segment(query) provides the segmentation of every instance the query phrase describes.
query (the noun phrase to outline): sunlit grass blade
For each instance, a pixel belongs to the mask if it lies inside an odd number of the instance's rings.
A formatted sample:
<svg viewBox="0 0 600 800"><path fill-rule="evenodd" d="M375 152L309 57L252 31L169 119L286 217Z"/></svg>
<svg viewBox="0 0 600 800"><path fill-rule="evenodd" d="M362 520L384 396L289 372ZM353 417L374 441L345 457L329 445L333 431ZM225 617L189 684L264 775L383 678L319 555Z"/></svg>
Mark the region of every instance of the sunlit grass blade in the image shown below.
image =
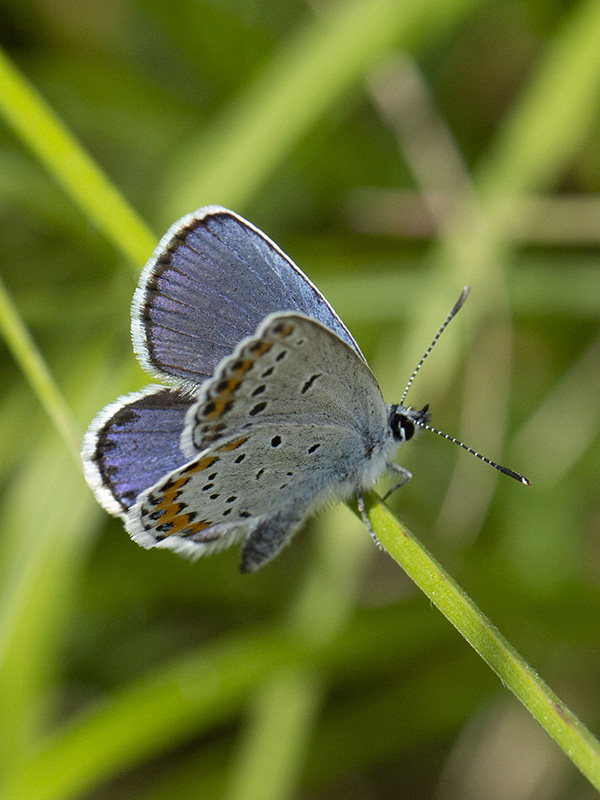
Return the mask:
<svg viewBox="0 0 600 800"><path fill-rule="evenodd" d="M9 766L14 769L47 725L46 716L51 716L49 686L54 678L68 620L73 611L71 601L81 567L102 512L84 482L79 457L73 462L72 454L63 448L54 431L47 430L29 458L12 477L0 515L0 524L3 534L0 544L1 595L0 602L0 717L3 721L4 733L0 750L0 775L5 776ZM106 359L106 348L102 347L80 355L80 361L71 363L75 375L69 382L78 398L76 409L85 419L95 411L97 391L110 372L114 380L116 370L108 365L100 369L96 355Z"/></svg>
<svg viewBox="0 0 600 800"><path fill-rule="evenodd" d="M15 132L28 146L83 211L137 267L151 254L156 240L121 195L66 127L4 53L0 49L0 112ZM4 336L30 384L75 458L79 461L80 434L72 419L69 409L39 351L4 287L0 283L0 326Z"/></svg>
<svg viewBox="0 0 600 800"><path fill-rule="evenodd" d="M74 459L79 463L79 455L81 435L69 408L54 379L47 365L0 279L0 329L16 360L42 405L69 449Z"/></svg>
<svg viewBox="0 0 600 800"><path fill-rule="evenodd" d="M0 594L0 717L3 721L2 745L0 749L0 774L5 775L28 757L30 751L53 715L52 702L54 698L51 688L56 678L58 655L72 611L71 601L94 528L93 522L101 517L92 497L83 488L80 473L54 436L38 452L24 475L17 477L14 487L20 498L0 518L3 531L18 532L20 539L12 547L2 573L2 588Z"/></svg>
<svg viewBox="0 0 600 800"><path fill-rule="evenodd" d="M155 243L155 238L94 161L43 99L0 49L0 113L18 136L32 151L55 179L75 201L86 215L134 265L141 266L151 253Z"/></svg>

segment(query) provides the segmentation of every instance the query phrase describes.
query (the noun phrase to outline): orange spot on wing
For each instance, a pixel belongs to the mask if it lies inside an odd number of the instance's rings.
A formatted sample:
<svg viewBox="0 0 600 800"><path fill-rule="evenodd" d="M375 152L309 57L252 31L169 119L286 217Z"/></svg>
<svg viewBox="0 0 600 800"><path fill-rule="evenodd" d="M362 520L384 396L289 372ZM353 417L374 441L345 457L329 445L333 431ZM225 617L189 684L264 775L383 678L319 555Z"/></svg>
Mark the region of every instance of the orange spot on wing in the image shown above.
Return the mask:
<svg viewBox="0 0 600 800"><path fill-rule="evenodd" d="M203 471L211 466L219 460L218 456L206 456L197 462L192 462L181 470L187 476Z"/></svg>
<svg viewBox="0 0 600 800"><path fill-rule="evenodd" d="M174 518L173 523L173 527L167 532L167 536L180 533L185 536L191 536L204 530L212 526L214 523L207 520L201 520L191 524L190 514L182 514Z"/></svg>
<svg viewBox="0 0 600 800"><path fill-rule="evenodd" d="M219 453L231 452L239 447L248 440L248 437L242 437L238 439L228 443L218 448L217 451Z"/></svg>
<svg viewBox="0 0 600 800"><path fill-rule="evenodd" d="M237 360L236 367L231 369L231 376L222 391L216 394L210 394L208 401L213 407L209 412L203 415L204 421L214 422L220 419L230 406L233 399L234 394L242 382L243 377L252 367L258 359L270 351L274 343L266 340L257 340L249 348L250 354ZM286 338L294 331L294 326L290 324L282 324L275 334L279 339Z"/></svg>
<svg viewBox="0 0 600 800"><path fill-rule="evenodd" d="M234 374L245 374L255 362L258 358L268 352L272 347L274 343L264 340L255 343L251 347L252 357L244 361L242 365L238 369L234 370Z"/></svg>
<svg viewBox="0 0 600 800"><path fill-rule="evenodd" d="M290 323L285 325L279 330L277 330L277 335L281 338L287 338L294 330L294 326Z"/></svg>
<svg viewBox="0 0 600 800"><path fill-rule="evenodd" d="M159 504L153 505L153 511L159 511L165 509L172 505L177 498L180 491L187 483L189 480L189 476L182 476L172 483L164 493ZM164 514L160 521L166 521Z"/></svg>
<svg viewBox="0 0 600 800"><path fill-rule="evenodd" d="M192 536L206 529L211 527L214 523L210 521L206 520L201 520L190 525L183 531L183 535L188 536Z"/></svg>
<svg viewBox="0 0 600 800"><path fill-rule="evenodd" d="M222 392L211 398L211 402L215 405L212 411L205 415L205 420L214 421L220 418L225 410L228 404L232 399L233 394L239 386L241 382L241 378L233 378L228 381L227 385Z"/></svg>
<svg viewBox="0 0 600 800"><path fill-rule="evenodd" d="M193 462L182 470L183 475L168 484L159 503L151 506L153 511L165 510L166 514L162 515L158 524L170 521L171 517L180 510L180 505L173 505L180 492L190 480L191 475L202 471L210 467L218 460L218 456L206 456L195 463Z"/></svg>

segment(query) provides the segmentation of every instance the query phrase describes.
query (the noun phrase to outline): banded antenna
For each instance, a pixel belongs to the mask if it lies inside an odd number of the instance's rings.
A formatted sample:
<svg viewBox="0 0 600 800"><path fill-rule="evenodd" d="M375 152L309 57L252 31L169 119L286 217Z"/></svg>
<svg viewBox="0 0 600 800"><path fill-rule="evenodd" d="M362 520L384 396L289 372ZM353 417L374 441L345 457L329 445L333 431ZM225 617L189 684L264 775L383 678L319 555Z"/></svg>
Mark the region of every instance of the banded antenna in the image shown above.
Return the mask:
<svg viewBox="0 0 600 800"><path fill-rule="evenodd" d="M509 468L502 466L481 454L461 441L450 435L430 426L427 422L411 417L412 422L419 427L438 435L456 444L474 456L497 470L526 485L531 485L530 481L521 474ZM468 286L465 286L460 296L438 331L414 370L408 381L399 405L404 408L404 400L410 387L424 362L448 325L461 308L468 296L470 290Z"/></svg>
<svg viewBox="0 0 600 800"><path fill-rule="evenodd" d="M448 315L425 352L418 363L408 381L400 401L400 406L404 406L404 400L410 387L424 362L429 355L444 331L450 322L458 312L467 298L470 291L470 286L465 286L459 298Z"/></svg>

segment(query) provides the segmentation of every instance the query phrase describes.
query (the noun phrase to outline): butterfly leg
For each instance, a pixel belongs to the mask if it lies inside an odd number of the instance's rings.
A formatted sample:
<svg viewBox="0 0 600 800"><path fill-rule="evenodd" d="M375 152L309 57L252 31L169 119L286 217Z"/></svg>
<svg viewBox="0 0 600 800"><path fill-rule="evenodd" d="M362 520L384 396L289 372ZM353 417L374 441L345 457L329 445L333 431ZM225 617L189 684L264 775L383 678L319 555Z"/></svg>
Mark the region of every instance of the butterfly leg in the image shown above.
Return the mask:
<svg viewBox="0 0 600 800"><path fill-rule="evenodd" d="M358 509L365 524L374 542L380 550L384 549L379 540L372 526L369 518L366 512L364 497L361 490L357 489L356 493Z"/></svg>
<svg viewBox="0 0 600 800"><path fill-rule="evenodd" d="M284 546L292 537L303 521L303 516L287 516L277 515L269 518L254 529L247 539L242 549L242 557L240 567L240 571L245 574L255 572L278 554Z"/></svg>
<svg viewBox="0 0 600 800"><path fill-rule="evenodd" d="M392 486L385 494L382 499L385 501L389 496L402 486L406 484L412 477L412 473L411 473L400 465L393 463L388 464L388 469L401 475L401 480Z"/></svg>

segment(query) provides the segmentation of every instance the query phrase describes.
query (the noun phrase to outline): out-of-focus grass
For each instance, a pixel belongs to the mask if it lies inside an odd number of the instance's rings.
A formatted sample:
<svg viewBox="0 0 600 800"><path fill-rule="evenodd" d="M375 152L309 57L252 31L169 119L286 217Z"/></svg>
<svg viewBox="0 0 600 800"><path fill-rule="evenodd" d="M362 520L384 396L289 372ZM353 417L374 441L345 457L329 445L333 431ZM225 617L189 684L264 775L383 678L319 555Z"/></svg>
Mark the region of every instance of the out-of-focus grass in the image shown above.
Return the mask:
<svg viewBox="0 0 600 800"><path fill-rule="evenodd" d="M8 50L136 206L149 217L167 222L167 210L232 200L297 258L328 294L368 352L385 389L395 394L464 282L473 283L473 295L412 392L434 400L435 423L455 433L462 404L458 376L465 371L468 441L497 458L507 430L522 430L514 451L526 453L533 489L498 483L479 465L462 462L442 507L453 453L425 437L402 457L416 477L396 498L412 527L427 536L441 507L440 533L428 544L590 727L598 730L597 410L593 402L596 371L580 362L597 334L596 252L543 247L517 252L497 224L500 200L532 191L598 191L597 131L599 3L579 3L563 14L526 4L524 13L497 3L416 4L357 2L339 5L324 20L299 5L210 6L180 7L176 25L160 2L71 9L68 20L50 6L44 30L21 4L7 7ZM110 779L109 796L192 796L206 780L208 796L253 796L250 775L263 773L274 797L292 793L298 780L326 793L354 766L382 797L419 784L423 794L448 770L456 733L476 709L484 716L492 688L475 658L463 661L461 647L423 602L410 638L410 612L400 598L413 591L380 556L371 564L357 551L330 579L311 582L329 562L325 553L308 553L306 534L262 574L250 579L236 575L234 553L191 566L166 555L137 550L114 521L96 538L102 515L8 356L0 427L11 446L0 449L3 482L0 719L3 762L13 796L70 797ZM106 246L22 152L24 141L123 253L141 262L152 245L137 217L112 205L101 221L102 197L118 198L86 159L67 159L38 115L15 127L16 99L4 90L5 117L21 134L0 140L5 217L3 277L82 428L102 404L142 382L127 343L131 275ZM365 185L429 190L367 97L366 71L396 45L416 56L441 118L467 152L467 179L477 193L444 228L433 248L354 233L341 221L348 194ZM178 663L213 673L212 718L194 692L194 675L183 672L164 696L160 676ZM311 618L329 643L330 663L297 665L298 654L313 646ZM248 691L272 675L273 684L254 694L247 729L233 734L216 723L239 718ZM290 700L288 724L279 729L268 708L287 684ZM337 538L347 524L324 514L315 534ZM560 797L576 796L578 778L564 760ZM352 656L345 647L359 605L366 607ZM139 682L145 703L109 706ZM537 458L531 420L542 420L544 449ZM420 725L397 724L403 708L412 709ZM428 771L403 760L419 747ZM441 88L470 109L455 114ZM566 407L555 397L560 385L568 387ZM152 762L115 782L113 775ZM226 660L212 661L206 641ZM487 38L489 58L475 60ZM219 738L208 750L200 734ZM575 455L567 432L578 431ZM252 637L257 625L274 633ZM282 739L275 753L269 731ZM555 470L564 458L571 470ZM508 702L498 687L495 701Z"/></svg>

